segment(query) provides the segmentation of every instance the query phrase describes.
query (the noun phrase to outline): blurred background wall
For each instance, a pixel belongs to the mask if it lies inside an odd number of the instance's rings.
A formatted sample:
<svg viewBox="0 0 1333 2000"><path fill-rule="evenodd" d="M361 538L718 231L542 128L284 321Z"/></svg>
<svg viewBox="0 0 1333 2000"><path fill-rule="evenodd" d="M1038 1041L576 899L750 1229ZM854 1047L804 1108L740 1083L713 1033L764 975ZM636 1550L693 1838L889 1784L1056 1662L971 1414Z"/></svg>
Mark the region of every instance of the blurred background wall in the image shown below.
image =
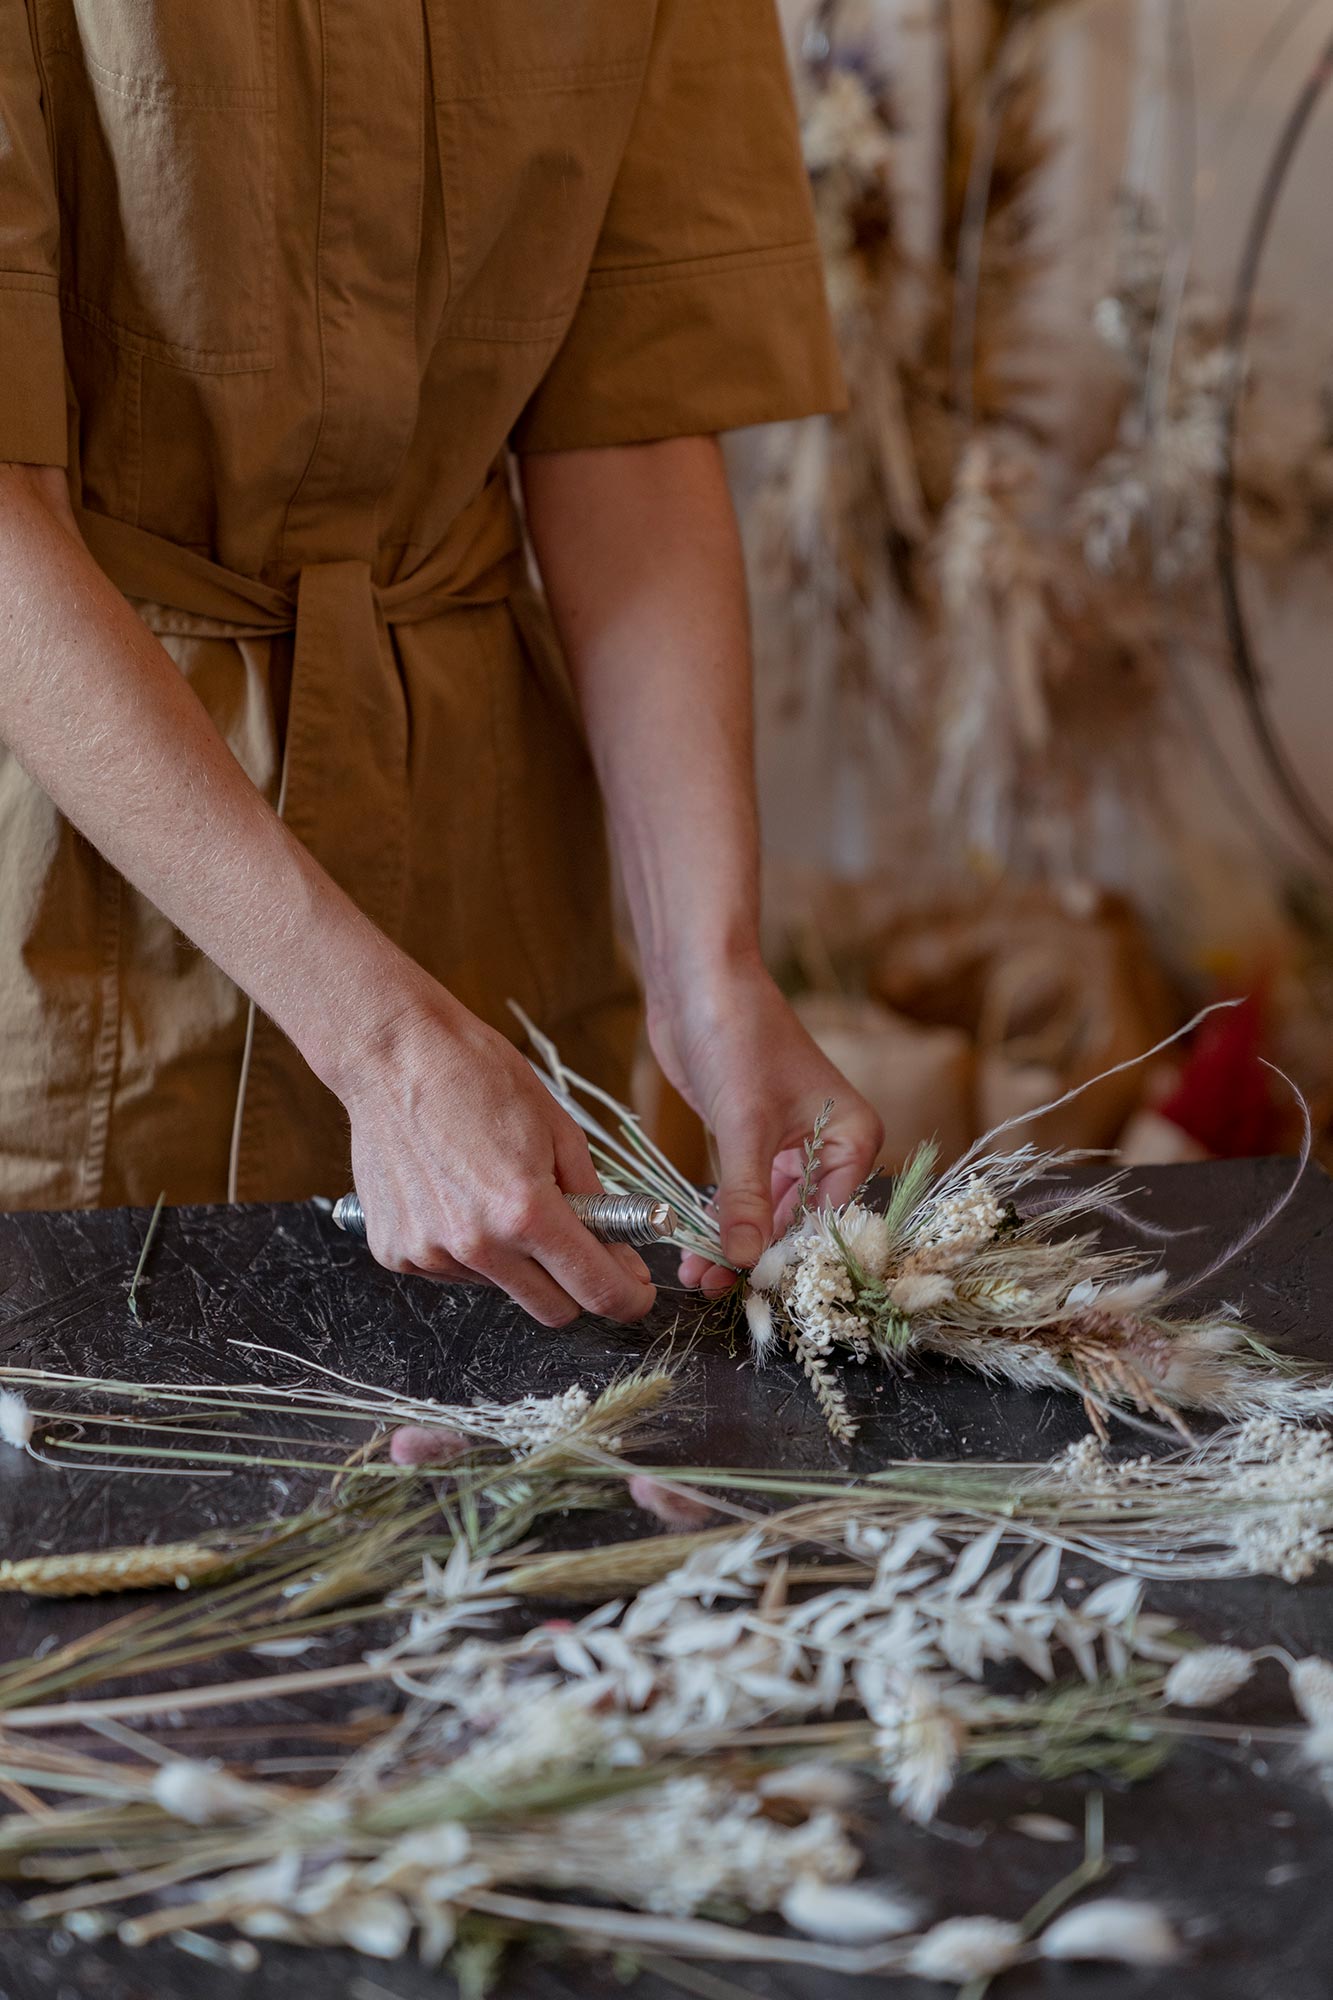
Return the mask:
<svg viewBox="0 0 1333 2000"><path fill-rule="evenodd" d="M1293 1143L1300 1119L1263 1061L1279 1061L1309 1098L1322 1137L1333 1115L1333 583L1329 560L1333 504L1333 98L1319 61L1333 31L1329 0L782 0L850 397L849 416L737 439L732 452L754 594L771 959L817 1033L886 1111L890 1159L933 1129L947 1147L1148 1044L1214 997L1243 1000L1177 1056L1079 1102L1052 1141L1126 1145L1140 1158L1279 1149ZM1263 248L1247 295L1239 275L1256 232ZM1274 161L1284 135L1299 141L1278 187ZM1239 637L1225 614L1229 580L1243 617ZM1261 232L1264 187L1278 196Z"/></svg>

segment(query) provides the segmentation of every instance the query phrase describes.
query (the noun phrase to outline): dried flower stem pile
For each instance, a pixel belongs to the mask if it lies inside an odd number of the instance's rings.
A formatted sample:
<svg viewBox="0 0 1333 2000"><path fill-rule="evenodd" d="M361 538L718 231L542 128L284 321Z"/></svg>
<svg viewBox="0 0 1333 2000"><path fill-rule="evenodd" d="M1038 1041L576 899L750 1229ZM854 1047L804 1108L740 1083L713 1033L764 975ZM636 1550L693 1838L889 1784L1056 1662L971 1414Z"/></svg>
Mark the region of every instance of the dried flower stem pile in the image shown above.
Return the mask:
<svg viewBox="0 0 1333 2000"><path fill-rule="evenodd" d="M1326 1555L1333 1532L1333 1450L1323 1432L1257 1419L1188 1456L1114 1464L1092 1440L1044 1466L890 1464L866 1480L638 1467L620 1454L626 1436L644 1443L671 1379L661 1374L504 1406L407 1405L417 1435L450 1440L437 1461L394 1462L390 1432L406 1401L350 1381L329 1389L181 1390L201 1421L282 1407L371 1430L324 1496L295 1519L231 1532L223 1571L165 1606L152 1603L48 1654L0 1670L0 1787L17 1808L0 1823L0 1870L25 1884L22 1918L134 1944L168 1936L243 1969L262 1940L345 1944L388 1959L414 1947L429 1961L539 1931L569 1933L583 1946L968 1983L1034 1958L1168 1963L1180 1945L1155 1907L1112 1897L1055 1909L1105 1870L1100 1850L1028 1918L929 1916L889 1883L861 1880L851 1812L878 1790L912 1820L929 1820L960 1773L1002 1760L1044 1775L1150 1772L1181 1735L1245 1733L1199 1712L1226 1700L1267 1656L1287 1666L1297 1719L1258 1733L1302 1752L1319 1775L1333 1767L1333 1665L1205 1646L1142 1607L1138 1568L1220 1576L1254 1568L1301 1576ZM324 1695L353 1687L359 1712L304 1726L330 1749L326 1773L295 1782L261 1750L284 1727L256 1720L250 1761L208 1718L217 1710ZM565 1551L527 1538L569 1507L618 1505L633 1492L643 1506L730 1510L731 1524ZM16 1383L95 1409L168 1390L6 1370L10 1442L41 1458L46 1435ZM248 1680L179 1677L241 1648L303 1659ZM1076 1599L1060 1580L1067 1550L1125 1571ZM145 1695L88 1692L170 1670L170 1689ZM785 1931L761 1937L736 1920L763 1911L784 1917ZM578 1619L545 1617L541 1601L593 1598ZM357 1620L374 1624L367 1651L345 1657ZM377 1687L400 1705L368 1715L358 1705ZM1002 1693L985 1683L995 1665L1010 1676Z"/></svg>

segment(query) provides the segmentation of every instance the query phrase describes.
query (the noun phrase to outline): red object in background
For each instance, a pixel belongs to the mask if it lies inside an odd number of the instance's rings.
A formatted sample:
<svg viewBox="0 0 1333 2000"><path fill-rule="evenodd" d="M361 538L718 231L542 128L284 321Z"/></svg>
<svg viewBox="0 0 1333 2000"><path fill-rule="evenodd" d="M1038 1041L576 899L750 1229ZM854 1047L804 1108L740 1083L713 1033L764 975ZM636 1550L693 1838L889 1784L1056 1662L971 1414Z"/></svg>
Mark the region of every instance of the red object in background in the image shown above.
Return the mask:
<svg viewBox="0 0 1333 2000"><path fill-rule="evenodd" d="M1267 1019L1266 999L1261 989L1225 1012L1212 1016L1200 1027L1171 1092L1155 1109L1217 1157L1234 1158L1286 1151L1287 1115L1275 1095L1273 1074L1260 1061Z"/></svg>

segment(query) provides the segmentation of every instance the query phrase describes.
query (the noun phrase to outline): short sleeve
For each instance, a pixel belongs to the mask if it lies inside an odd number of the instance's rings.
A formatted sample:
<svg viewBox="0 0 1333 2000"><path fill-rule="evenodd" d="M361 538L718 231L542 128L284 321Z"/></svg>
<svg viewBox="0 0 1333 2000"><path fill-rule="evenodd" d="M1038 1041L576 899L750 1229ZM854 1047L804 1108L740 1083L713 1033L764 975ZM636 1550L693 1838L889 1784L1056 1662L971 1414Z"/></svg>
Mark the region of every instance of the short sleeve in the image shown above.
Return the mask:
<svg viewBox="0 0 1333 2000"><path fill-rule="evenodd" d="M58 211L29 14L22 0L7 0L0 7L0 462L65 465L67 457L66 394L58 293L59 249Z"/></svg>
<svg viewBox="0 0 1333 2000"><path fill-rule="evenodd" d="M773 0L660 0L647 76L578 310L563 343L515 428L513 443L520 452L566 449L708 433L841 408L845 392L828 309L786 58Z"/></svg>

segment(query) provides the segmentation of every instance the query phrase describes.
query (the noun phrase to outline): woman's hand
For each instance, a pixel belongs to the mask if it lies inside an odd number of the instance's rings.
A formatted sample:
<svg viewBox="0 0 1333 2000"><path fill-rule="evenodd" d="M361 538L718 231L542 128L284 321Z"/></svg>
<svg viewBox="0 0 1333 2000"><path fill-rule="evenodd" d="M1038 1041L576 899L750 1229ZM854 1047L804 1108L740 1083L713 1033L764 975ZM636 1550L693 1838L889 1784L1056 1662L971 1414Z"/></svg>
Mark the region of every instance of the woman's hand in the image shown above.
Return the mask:
<svg viewBox="0 0 1333 2000"><path fill-rule="evenodd" d="M413 967L403 975L404 1000L368 1038L370 1045L336 1083L351 1120L353 1168L372 1253L387 1268L444 1279L485 1280L499 1286L540 1323L560 1327L584 1311L625 1322L648 1312L655 1298L647 1268L632 1248L603 1246L576 1218L564 1195L602 1191L582 1132L546 1091L519 1052Z"/></svg>
<svg viewBox="0 0 1333 2000"><path fill-rule="evenodd" d="M734 1266L751 1267L767 1243L789 1223L803 1169L805 1144L826 1102L834 1105L824 1132L817 1181L820 1202L835 1206L848 1200L872 1168L884 1135L879 1117L821 1052L761 964L755 962L666 997L649 997L649 1036L663 1071L716 1137L720 1170L718 1214L725 1255ZM713 1293L734 1281L734 1271L688 1254L681 1260L681 1281Z"/></svg>

